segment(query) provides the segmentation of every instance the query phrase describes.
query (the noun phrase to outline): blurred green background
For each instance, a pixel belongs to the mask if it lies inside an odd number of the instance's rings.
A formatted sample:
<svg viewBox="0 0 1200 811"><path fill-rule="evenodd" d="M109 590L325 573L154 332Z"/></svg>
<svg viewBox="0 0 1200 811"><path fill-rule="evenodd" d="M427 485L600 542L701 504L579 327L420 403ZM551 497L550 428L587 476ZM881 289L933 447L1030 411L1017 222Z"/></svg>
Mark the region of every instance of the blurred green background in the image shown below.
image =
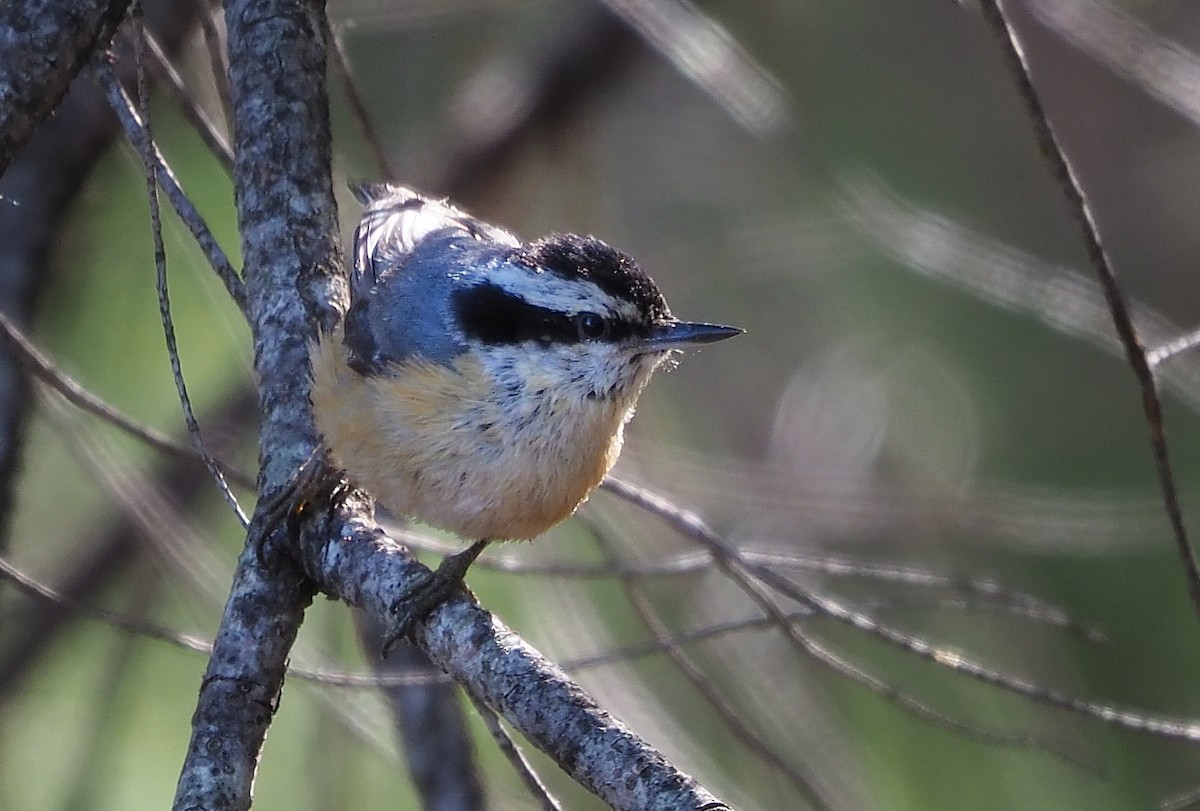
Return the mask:
<svg viewBox="0 0 1200 811"><path fill-rule="evenodd" d="M970 600L965 607L934 599L959 593L807 572L799 582L996 668L1076 697L1158 716L1200 720L1200 633L1161 508L1135 379L1098 321L1090 341L1050 323L1087 324L1091 275L1077 227L1041 157L996 43L971 3L895 0L725 2L703 4L769 78L766 97L784 104L765 132L732 115L707 91L650 48L630 54L605 88L525 139L515 158L464 206L529 238L555 229L594 233L638 257L682 317L743 325L747 335L685 359L646 391L617 472L665 491L743 546L989 578L1037 596L1107 636L1104 644ZM1149 807L1200 786L1197 749L1010 697L826 620L806 620L804 630L879 679L974 727L1047 738L1077 764L1035 746L998 746L930 723L799 655L771 630L751 630L690 648L714 685L780 756L804 770L832 808L1121 809ZM1200 122L1178 89L1200 73L1200 6L1176 1L1010 3L1048 111L1085 185L1126 294L1186 332L1199 323ZM79 620L0 699L0 808L163 809L173 795L204 659ZM242 535L213 491L180 514L158 513L157 456L90 419L43 409L29 431L9 559L50 581L125 509L151 515L138 557L97 599L107 607L211 638ZM419 186L442 177L462 116L503 98L505 71L520 71L588 6L579 2L330 2L330 11L397 176ZM35 337L71 374L131 415L177 435L183 431L159 326L143 180L134 152L122 144L98 165L64 230ZM411 790L378 697L290 680L266 745L254 802L260 809L413 808ZM806 808L797 789L736 739L663 656L573 673L607 708L739 809ZM469 580L485 604L552 658L564 660L646 638L619 585L478 571ZM184 369L199 413L211 415L253 381L248 332L179 222L168 219L167 250ZM693 548L603 493L549 542L501 550L525 560L602 560L596 526L619 537L623 556L646 562ZM184 185L231 256L238 245L230 182L165 98L155 99L155 132ZM1187 386L1197 358L1186 353L1164 364L1168 437L1191 526L1196 528L1200 401ZM716 572L646 584L646 593L678 629L746 615L750 604ZM364 669L348 611L319 601L301 631L306 655L348 671ZM473 727L493 809L533 807L477 721ZM338 180L378 176L336 88L333 105ZM214 419L203 426L214 446L249 469L255 457L251 425ZM539 756L536 764L569 809L600 807ZM197 40L179 64L204 100L212 101L211 79ZM2 623L14 628L41 608L0 588ZM980 291L983 278L1007 280L1023 311ZM347 236L358 210L346 193L341 205Z"/></svg>

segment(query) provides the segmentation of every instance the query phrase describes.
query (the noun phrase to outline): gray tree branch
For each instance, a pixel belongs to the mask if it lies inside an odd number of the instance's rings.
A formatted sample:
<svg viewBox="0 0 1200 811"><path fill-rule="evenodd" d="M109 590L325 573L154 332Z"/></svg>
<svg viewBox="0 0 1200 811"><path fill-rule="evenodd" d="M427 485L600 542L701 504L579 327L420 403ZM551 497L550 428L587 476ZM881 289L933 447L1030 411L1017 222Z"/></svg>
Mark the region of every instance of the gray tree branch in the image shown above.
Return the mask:
<svg viewBox="0 0 1200 811"><path fill-rule="evenodd" d="M345 294L336 206L332 193L330 132L324 79L323 4L291 0L231 0L225 4L232 100L234 111L235 193L259 389L259 430L260 493L281 491L318 444L308 402L307 348L319 325L328 330L336 323ZM173 807L248 809L252 782L262 742L279 699L287 659L315 586L283 556L274 556L269 570L260 561L256 548L270 531L269 516L260 510L251 523L247 549L240 559L200 693L190 742Z"/></svg>
<svg viewBox="0 0 1200 811"><path fill-rule="evenodd" d="M430 660L499 713L578 782L615 809L669 811L715 811L728 808L692 778L680 772L659 753L613 718L558 668L464 594L451 599L434 610L414 631L414 642L429 656ZM320 520L308 521L302 534L300 551L303 568L327 593L378 617L390 617L395 597L425 569L374 524L364 503L354 496Z"/></svg>

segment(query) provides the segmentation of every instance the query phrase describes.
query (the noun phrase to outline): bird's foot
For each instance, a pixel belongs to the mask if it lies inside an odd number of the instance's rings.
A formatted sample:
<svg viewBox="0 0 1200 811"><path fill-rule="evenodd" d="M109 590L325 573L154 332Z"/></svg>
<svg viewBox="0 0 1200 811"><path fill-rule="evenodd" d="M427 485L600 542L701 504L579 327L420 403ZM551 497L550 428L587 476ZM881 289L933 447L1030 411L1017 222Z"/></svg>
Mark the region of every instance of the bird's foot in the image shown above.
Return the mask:
<svg viewBox="0 0 1200 811"><path fill-rule="evenodd" d="M265 500L256 510L255 520L252 525L256 528L247 541L260 565L266 566L270 555L269 542L282 527L286 537L298 536L300 522L306 512L317 502L327 501L331 509L335 507L343 496L349 492L349 485L340 471L335 471L329 466L325 450L319 447L313 451L305 462L285 485Z"/></svg>
<svg viewBox="0 0 1200 811"><path fill-rule="evenodd" d="M479 540L461 552L445 557L437 569L423 576L414 586L406 590L392 605L391 613L396 616L396 625L385 641L381 653L385 658L393 646L409 635L417 623L426 618L436 607L460 590L473 597L464 582L464 577L471 564L489 544L489 540Z"/></svg>

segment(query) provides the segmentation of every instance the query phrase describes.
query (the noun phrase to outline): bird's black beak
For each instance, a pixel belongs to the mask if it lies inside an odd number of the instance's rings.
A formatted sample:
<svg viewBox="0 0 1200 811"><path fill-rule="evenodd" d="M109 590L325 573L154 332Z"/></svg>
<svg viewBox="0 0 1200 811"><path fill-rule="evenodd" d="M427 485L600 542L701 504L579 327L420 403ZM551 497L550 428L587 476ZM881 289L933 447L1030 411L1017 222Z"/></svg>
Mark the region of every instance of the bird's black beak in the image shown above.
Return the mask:
<svg viewBox="0 0 1200 811"><path fill-rule="evenodd" d="M703 323L673 321L655 325L645 343L646 348L656 351L686 348L695 345L716 342L741 334L745 330L735 327Z"/></svg>

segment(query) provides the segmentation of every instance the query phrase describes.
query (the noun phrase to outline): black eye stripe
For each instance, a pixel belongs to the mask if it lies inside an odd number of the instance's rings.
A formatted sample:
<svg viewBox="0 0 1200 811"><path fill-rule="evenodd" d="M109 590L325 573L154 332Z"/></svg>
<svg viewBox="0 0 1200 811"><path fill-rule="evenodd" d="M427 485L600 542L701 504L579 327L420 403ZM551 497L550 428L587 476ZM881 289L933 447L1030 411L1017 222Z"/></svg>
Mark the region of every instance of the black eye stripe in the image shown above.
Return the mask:
<svg viewBox="0 0 1200 811"><path fill-rule="evenodd" d="M491 344L520 343L524 341L564 342L577 340L577 331L569 316L531 304L518 296L511 294L494 284L485 283L470 288L454 291L453 304L465 337Z"/></svg>
<svg viewBox="0 0 1200 811"><path fill-rule="evenodd" d="M591 340L615 342L635 334L635 327L626 321L607 319L608 331L600 338L582 336L576 317L532 304L494 284L484 283L456 291L452 295L452 305L465 337L488 344L516 344L528 341L543 343L578 343Z"/></svg>

